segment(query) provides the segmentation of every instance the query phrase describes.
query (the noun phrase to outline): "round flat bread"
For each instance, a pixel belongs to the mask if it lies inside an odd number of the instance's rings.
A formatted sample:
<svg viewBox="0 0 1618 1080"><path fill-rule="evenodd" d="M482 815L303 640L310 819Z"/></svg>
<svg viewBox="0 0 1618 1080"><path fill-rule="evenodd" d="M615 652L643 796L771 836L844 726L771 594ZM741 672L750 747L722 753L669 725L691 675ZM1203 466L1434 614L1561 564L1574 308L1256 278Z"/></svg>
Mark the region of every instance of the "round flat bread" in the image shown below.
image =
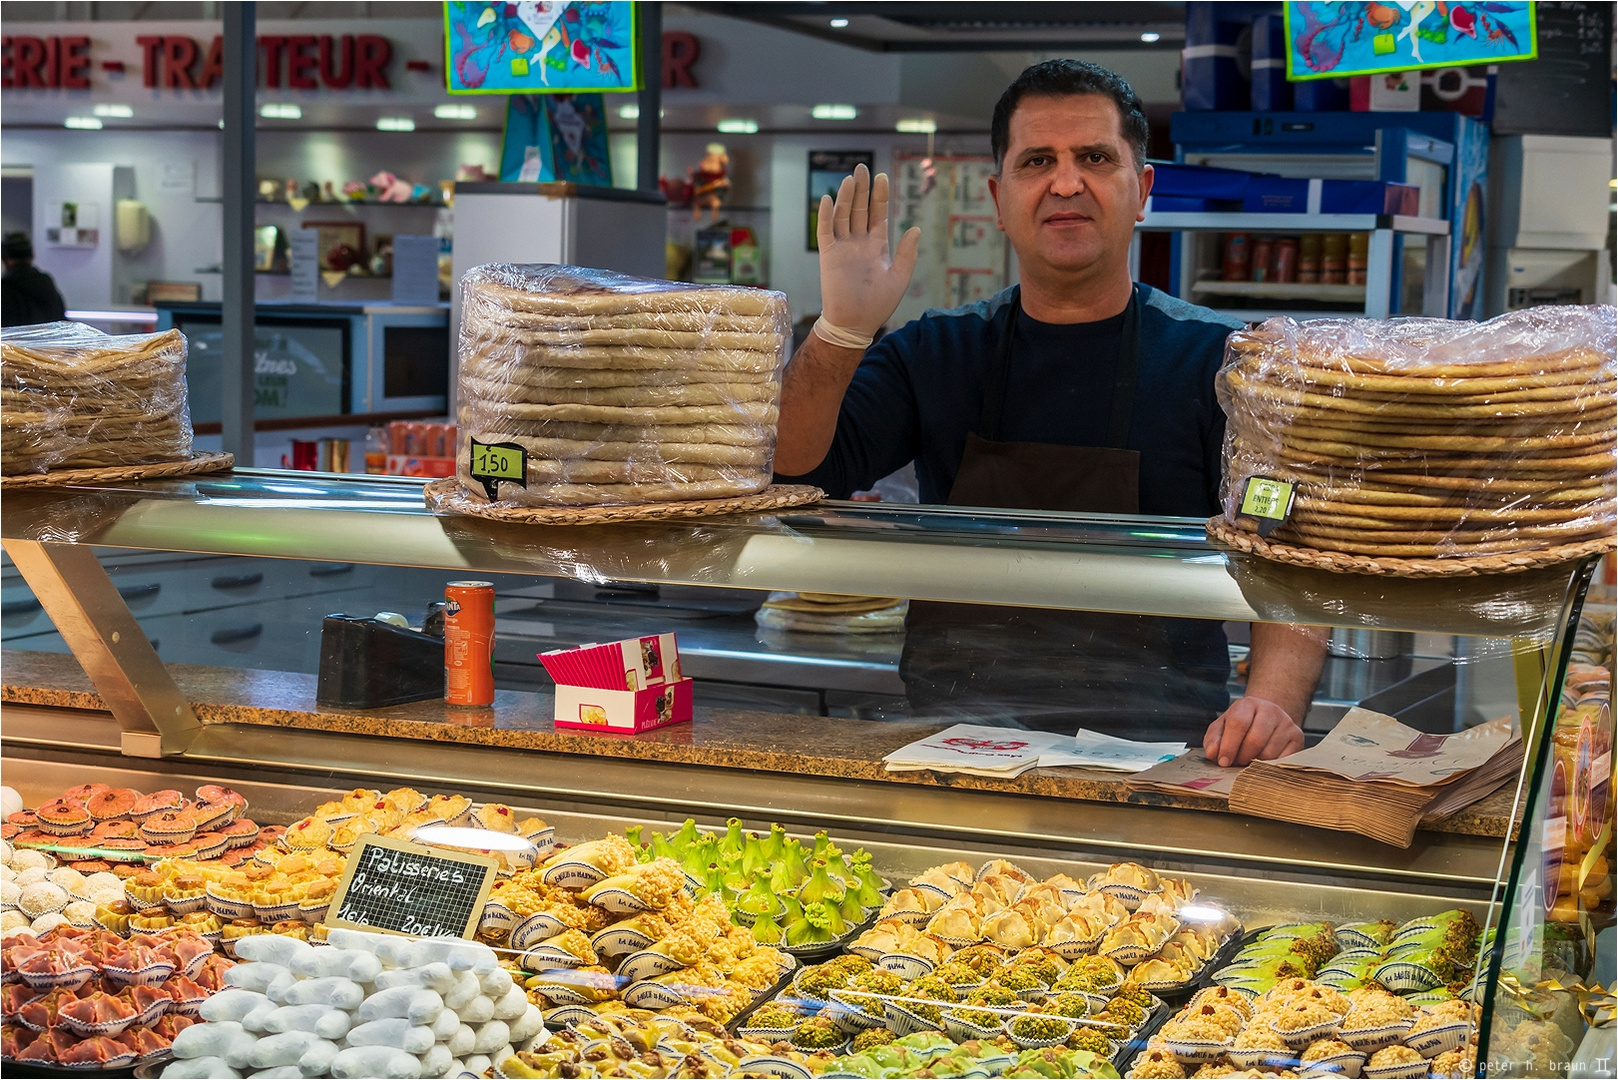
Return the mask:
<svg viewBox="0 0 1618 1080"><path fill-rule="evenodd" d="M1235 406L1228 411L1229 421L1237 431L1258 433L1286 431L1307 427L1317 430L1330 430L1346 438L1360 432L1439 436L1462 436L1525 438L1549 438L1618 426L1618 411L1547 417L1486 419L1476 418L1447 421L1440 419L1425 420L1352 414L1335 414L1309 409L1290 410L1286 413L1258 412L1244 406Z"/></svg>
<svg viewBox="0 0 1618 1080"><path fill-rule="evenodd" d="M1524 508L1492 509L1461 506L1402 506L1372 505L1341 500L1319 500L1300 495L1295 501L1292 515L1301 521L1313 520L1328 524L1337 516L1355 523L1385 524L1389 527L1407 527L1396 523L1415 521L1446 521L1455 522L1468 520L1513 523L1531 522L1542 523L1573 521L1590 518L1592 510L1586 505L1552 508Z"/></svg>
<svg viewBox="0 0 1618 1080"><path fill-rule="evenodd" d="M669 462L650 455L622 461L595 460L586 458L548 459L530 458L527 463L526 475L530 487L559 483L582 484L681 484L731 479L744 472L751 477L757 473L757 466L737 467L686 462Z"/></svg>
<svg viewBox="0 0 1618 1080"><path fill-rule="evenodd" d="M773 476L766 470L750 474L738 471L734 478L677 484L572 484L564 483L542 484L525 489L509 482L499 483L497 490L498 499L524 505L623 505L732 497L757 493L769 486ZM487 497L484 488L464 471L458 475L464 490L481 502Z"/></svg>
<svg viewBox="0 0 1618 1080"><path fill-rule="evenodd" d="M694 424L640 427L634 426L517 420L504 417L493 417L463 411L463 428L476 434L480 441L494 441L496 436L522 436L595 442L646 443L669 442L757 447L774 444L775 429L767 425Z"/></svg>
<svg viewBox="0 0 1618 1080"><path fill-rule="evenodd" d="M545 292L520 289L492 280L468 282L463 292L469 303L486 303L495 308L559 315L579 314L633 314L650 311L699 312L719 310L748 316L789 312L784 294L740 286L689 286L643 278L639 284L616 283L609 289L592 282L563 280L563 275L551 274Z"/></svg>
<svg viewBox="0 0 1618 1080"><path fill-rule="evenodd" d="M806 600L795 595L778 599L769 599L762 607L772 610L829 615L835 614L848 615L862 614L891 608L900 601L889 598L848 599L833 603Z"/></svg>
<svg viewBox="0 0 1618 1080"><path fill-rule="evenodd" d="M1474 544L1441 543L1431 544L1380 544L1350 539L1327 539L1317 542L1304 541L1302 546L1370 556L1408 558L1481 556L1499 554L1515 554L1540 545L1525 545L1519 540L1507 540ZM1563 542L1575 542L1580 538L1569 536ZM1275 538L1286 540L1278 529Z"/></svg>
<svg viewBox="0 0 1618 1080"><path fill-rule="evenodd" d="M1228 371L1240 370L1244 376L1269 385L1339 387L1352 391L1369 390L1396 393L1420 393L1433 396L1473 395L1555 385L1579 385L1603 381L1611 376L1604 373L1602 364L1592 364L1582 368L1552 370L1539 373L1485 377L1429 376L1424 368L1421 376L1358 374L1331 368L1302 368L1288 363L1284 368L1279 364L1259 365L1257 369L1233 365Z"/></svg>
<svg viewBox="0 0 1618 1080"><path fill-rule="evenodd" d="M745 371L733 368L721 370L687 367L616 369L608 368L597 369L572 367L544 368L490 359L464 358L460 368L462 377L485 378L505 383L542 387L581 389L616 387L678 386L715 382L764 384L778 381L773 371Z"/></svg>
<svg viewBox="0 0 1618 1080"><path fill-rule="evenodd" d="M1372 533L1359 529L1312 524L1307 526L1299 525L1287 528L1290 534L1316 542L1344 539L1378 543L1435 544L1445 541L1467 544L1502 542L1513 538L1561 540L1568 536L1570 530L1564 527L1520 526L1500 526L1491 528L1452 530L1382 530Z"/></svg>
<svg viewBox="0 0 1618 1080"><path fill-rule="evenodd" d="M515 328L555 331L642 329L693 332L725 331L752 334L790 333L790 324L783 324L776 314L744 315L715 309L706 311L646 311L631 313L557 315L518 311L505 312L499 316L500 321Z"/></svg>
<svg viewBox="0 0 1618 1080"><path fill-rule="evenodd" d="M773 447L768 445L742 446L717 443L639 442L614 442L490 434L487 441L515 442L539 458L551 460L595 460L615 462L649 459L675 464L705 464L717 466L763 468L768 467L773 457ZM478 434L479 441L485 441L485 435Z"/></svg>
<svg viewBox="0 0 1618 1080"><path fill-rule="evenodd" d="M1613 489L1597 485L1565 488L1528 495L1506 492L1491 495L1482 489L1441 494L1432 494L1386 485L1374 486L1352 482L1330 484L1306 480L1299 483L1298 493L1311 499L1386 506L1433 507L1453 506L1502 509L1514 506L1529 509L1540 507L1550 508L1562 504L1591 504L1611 496Z"/></svg>
<svg viewBox="0 0 1618 1080"><path fill-rule="evenodd" d="M1435 435L1401 435L1394 433L1361 431L1352 433L1353 443L1336 441L1345 434L1325 429L1300 426L1281 434L1282 444L1304 450L1314 450L1355 461L1365 458L1424 458L1429 450L1462 451L1497 451L1506 452L1496 467L1505 467L1516 457L1526 452L1574 450L1612 442L1611 430L1533 438Z"/></svg>
<svg viewBox="0 0 1618 1080"><path fill-rule="evenodd" d="M774 404L779 396L779 386L773 382L753 383L693 383L669 386L645 387L567 388L538 387L520 383L505 384L482 379L462 378L461 385L462 398L470 398L479 402L520 402L534 404L572 404L627 407L712 406L758 402Z"/></svg>
<svg viewBox="0 0 1618 1080"><path fill-rule="evenodd" d="M462 326L476 339L495 340L525 346L545 346L553 348L567 348L585 346L634 346L648 348L687 350L710 350L715 349L756 351L773 355L783 350L783 338L780 334L725 331L704 332L622 328L616 329L553 330L512 327L486 323L481 320L467 320Z"/></svg>
<svg viewBox="0 0 1618 1080"><path fill-rule="evenodd" d="M1228 377L1231 388L1237 394L1319 415L1358 414L1377 417L1426 419L1463 418L1530 417L1590 413L1612 413L1618 406L1611 394L1618 382L1600 384L1587 396L1557 399L1517 401L1492 404L1410 403L1402 400L1368 401L1349 395L1337 396L1303 391L1292 387L1256 382L1238 371L1230 371Z"/></svg>
<svg viewBox="0 0 1618 1080"><path fill-rule="evenodd" d="M779 409L771 402L736 402L724 405L700 406L625 407L569 404L550 405L484 400L471 405L475 416L484 418L505 417L522 420L591 423L614 426L646 427L679 426L698 424L775 425Z"/></svg>
<svg viewBox="0 0 1618 1080"><path fill-rule="evenodd" d="M785 363L784 353L714 348L710 349L678 349L635 346L527 346L502 338L463 333L460 355L463 368L470 363L497 372L502 366L548 370L571 368L625 370L684 368L724 372L741 371L773 374Z"/></svg>

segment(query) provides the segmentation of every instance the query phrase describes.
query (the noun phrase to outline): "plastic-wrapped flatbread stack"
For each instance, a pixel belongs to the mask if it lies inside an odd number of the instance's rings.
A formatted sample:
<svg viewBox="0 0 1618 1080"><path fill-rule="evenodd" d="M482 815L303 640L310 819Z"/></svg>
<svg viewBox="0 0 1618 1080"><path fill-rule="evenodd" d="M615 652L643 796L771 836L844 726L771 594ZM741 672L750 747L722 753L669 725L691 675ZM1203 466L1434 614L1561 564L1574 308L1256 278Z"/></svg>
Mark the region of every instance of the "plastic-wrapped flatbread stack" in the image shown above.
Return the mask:
<svg viewBox="0 0 1618 1080"><path fill-rule="evenodd" d="M873 597L807 592L776 592L770 594L755 616L756 624L766 629L828 634L859 634L902 632L908 608L908 600L889 597Z"/></svg>
<svg viewBox="0 0 1618 1080"><path fill-rule="evenodd" d="M1613 307L1542 307L1508 314L1480 324L1429 319L1292 321L1281 317L1231 335L1215 388L1228 419L1222 492L1225 515L1210 522L1211 533L1242 546L1258 538L1257 518L1242 511L1249 478L1266 477L1296 484L1292 511L1253 550L1279 545L1370 558L1503 560L1528 552L1575 557L1611 541L1615 527L1615 428L1618 424L1618 369Z"/></svg>
<svg viewBox="0 0 1618 1080"><path fill-rule="evenodd" d="M134 465L187 460L192 453L192 433L185 380L186 340L176 329L148 335L110 336L77 323L57 322L0 332L0 473L10 476L59 470Z"/></svg>
<svg viewBox="0 0 1618 1080"><path fill-rule="evenodd" d="M696 286L567 266L499 264L475 268L462 279L458 478L470 498L512 506L615 505L723 498L756 494L771 484L781 376L790 340L790 310L783 294L742 287ZM481 479L473 460L475 444L521 448L524 482Z"/></svg>

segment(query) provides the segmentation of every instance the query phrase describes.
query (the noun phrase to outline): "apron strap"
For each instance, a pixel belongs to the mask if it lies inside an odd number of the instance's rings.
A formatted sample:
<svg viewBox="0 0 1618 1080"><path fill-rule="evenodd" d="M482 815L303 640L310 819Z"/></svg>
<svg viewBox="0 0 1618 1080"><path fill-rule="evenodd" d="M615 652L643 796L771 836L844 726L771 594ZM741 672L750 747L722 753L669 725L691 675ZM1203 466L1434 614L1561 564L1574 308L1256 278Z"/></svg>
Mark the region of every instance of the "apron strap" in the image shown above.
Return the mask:
<svg viewBox="0 0 1618 1080"><path fill-rule="evenodd" d="M1133 286L1121 328L1107 446L1114 448L1126 448L1133 417L1133 406L1138 374L1139 328L1140 317L1137 287ZM1005 331L1001 334L987 371L977 433L983 440L998 441L1006 385L1017 326L1022 313L1019 288L1009 304L1009 320Z"/></svg>

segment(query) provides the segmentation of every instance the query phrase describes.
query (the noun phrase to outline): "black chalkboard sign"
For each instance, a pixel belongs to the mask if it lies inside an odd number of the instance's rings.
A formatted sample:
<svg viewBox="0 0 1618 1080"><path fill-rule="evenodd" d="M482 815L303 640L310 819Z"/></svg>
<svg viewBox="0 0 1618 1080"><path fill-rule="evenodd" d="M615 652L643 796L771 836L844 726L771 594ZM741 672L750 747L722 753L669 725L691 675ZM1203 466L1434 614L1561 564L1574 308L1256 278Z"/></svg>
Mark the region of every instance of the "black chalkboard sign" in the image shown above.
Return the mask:
<svg viewBox="0 0 1618 1080"><path fill-rule="evenodd" d="M1492 127L1495 134L1540 134L1601 137L1612 136L1612 67L1613 3L1541 2L1536 5L1538 59L1500 64L1496 80L1496 102Z"/></svg>
<svg viewBox="0 0 1618 1080"><path fill-rule="evenodd" d="M325 920L326 925L418 936L473 936L498 869L494 859L373 835L365 835L351 854Z"/></svg>

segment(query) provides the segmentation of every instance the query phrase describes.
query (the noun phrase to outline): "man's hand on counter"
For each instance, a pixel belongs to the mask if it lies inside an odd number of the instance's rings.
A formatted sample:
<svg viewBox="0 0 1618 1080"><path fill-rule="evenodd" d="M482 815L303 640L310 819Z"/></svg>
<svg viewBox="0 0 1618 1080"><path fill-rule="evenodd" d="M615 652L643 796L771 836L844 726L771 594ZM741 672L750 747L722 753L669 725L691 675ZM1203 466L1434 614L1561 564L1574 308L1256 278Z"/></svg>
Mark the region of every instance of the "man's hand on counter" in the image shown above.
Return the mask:
<svg viewBox="0 0 1618 1080"><path fill-rule="evenodd" d="M1209 726L1204 743L1205 755L1223 767L1249 764L1252 760L1281 758L1303 748L1302 718L1306 715L1325 660L1329 631L1316 627L1270 623L1252 623L1250 665L1246 693Z"/></svg>

